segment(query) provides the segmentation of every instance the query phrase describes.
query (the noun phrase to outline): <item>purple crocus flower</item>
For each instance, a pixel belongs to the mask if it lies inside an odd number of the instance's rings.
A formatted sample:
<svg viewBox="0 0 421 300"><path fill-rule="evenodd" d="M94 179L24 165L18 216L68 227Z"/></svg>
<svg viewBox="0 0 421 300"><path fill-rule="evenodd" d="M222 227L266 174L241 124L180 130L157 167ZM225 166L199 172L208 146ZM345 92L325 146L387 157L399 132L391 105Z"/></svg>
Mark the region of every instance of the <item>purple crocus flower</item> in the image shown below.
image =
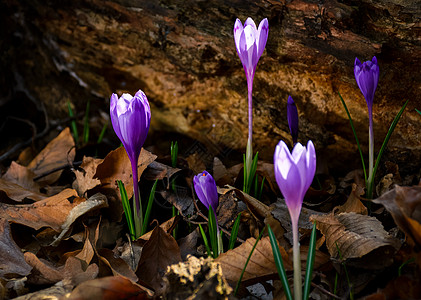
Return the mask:
<svg viewBox="0 0 421 300"><path fill-rule="evenodd" d="M298 113L296 105L291 96L288 97L287 106L287 118L291 135L292 136L293 144L297 144L298 132Z"/></svg>
<svg viewBox="0 0 421 300"><path fill-rule="evenodd" d="M374 56L371 61L367 61L362 64L356 57L354 65L354 72L355 78L360 89L366 101L368 109L369 119L369 173L368 182L371 182L373 174L374 156L374 141L373 124L372 109L374 96L377 86L379 78L379 68L376 57Z"/></svg>
<svg viewBox="0 0 421 300"><path fill-rule="evenodd" d="M202 171L204 172L198 174L198 175L194 176L193 180L195 191L200 201L203 203L208 210L210 205L215 213L218 206L219 202L216 184L214 178L206 171Z"/></svg>
<svg viewBox="0 0 421 300"><path fill-rule="evenodd" d="M281 140L275 149L274 158L274 170L277 183L285 199L286 204L288 208L292 223L293 237L293 254L294 276L294 295L295 299L301 299L302 288L301 279L301 268L298 231L298 221L301 210L304 197L314 178L316 167L316 155L313 143L309 141L306 148L299 143L296 143L291 154L286 144Z"/></svg>
<svg viewBox="0 0 421 300"><path fill-rule="evenodd" d="M250 175L250 171L253 151L252 150L252 91L253 81L257 64L263 52L267 41L269 27L267 17L260 22L258 29L255 23L250 17L245 21L244 26L237 17L234 27L234 39L237 51L243 66L246 75L248 90L248 139L246 153L246 168L248 176Z"/></svg>
<svg viewBox="0 0 421 300"><path fill-rule="evenodd" d="M120 98L115 94L113 93L110 100L110 113L112 125L115 132L121 141L126 151L132 166L133 182L137 213L138 213L141 208L138 185L138 173L137 168L138 158L148 133L151 117L151 112L148 100L144 92L140 90L133 96L124 92Z"/></svg>

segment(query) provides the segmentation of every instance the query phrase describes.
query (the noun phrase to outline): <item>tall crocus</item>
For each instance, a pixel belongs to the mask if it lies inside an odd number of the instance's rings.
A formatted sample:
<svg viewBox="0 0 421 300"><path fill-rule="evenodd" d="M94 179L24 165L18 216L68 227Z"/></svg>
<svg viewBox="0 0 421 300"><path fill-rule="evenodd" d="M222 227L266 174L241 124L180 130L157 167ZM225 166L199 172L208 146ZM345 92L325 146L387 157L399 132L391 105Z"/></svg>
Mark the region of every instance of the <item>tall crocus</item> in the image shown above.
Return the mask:
<svg viewBox="0 0 421 300"><path fill-rule="evenodd" d="M309 141L306 148L299 143L296 143L291 154L286 144L281 140L275 149L274 158L274 170L277 183L285 199L286 204L288 208L292 223L293 235L293 254L294 276L294 299L301 299L302 292L301 269L298 228L298 221L301 210L304 197L314 178L316 167L316 155L313 143Z"/></svg>
<svg viewBox="0 0 421 300"><path fill-rule="evenodd" d="M239 19L236 19L234 26L234 37L236 48L244 69L246 75L248 90L248 117L249 121L248 130L248 139L246 153L246 173L249 177L253 154L252 147L252 91L253 81L257 64L263 52L267 41L269 27L267 17L260 22L258 29L255 23L251 18L248 18L243 25Z"/></svg>
<svg viewBox="0 0 421 300"><path fill-rule="evenodd" d="M126 151L131 163L133 179L133 186L135 198L135 222L141 222L135 225L139 231L143 221L143 215L138 186L138 172L137 168L138 158L148 133L151 117L151 112L148 100L143 91L140 90L133 96L124 92L120 98L115 94L113 93L110 100L110 113L112 125L115 132L121 141Z"/></svg>
<svg viewBox="0 0 421 300"><path fill-rule="evenodd" d="M373 123L372 110L374 95L377 87L379 76L379 68L376 57L374 56L371 61L367 61L362 64L357 57L355 60L354 67L354 72L355 78L360 89L366 101L368 109L369 119L369 171L368 182L371 182L373 179L374 153L374 144Z"/></svg>
<svg viewBox="0 0 421 300"><path fill-rule="evenodd" d="M287 118L289 126L290 131L294 146L297 142L298 134L298 113L296 105L291 96L288 97L287 106Z"/></svg>

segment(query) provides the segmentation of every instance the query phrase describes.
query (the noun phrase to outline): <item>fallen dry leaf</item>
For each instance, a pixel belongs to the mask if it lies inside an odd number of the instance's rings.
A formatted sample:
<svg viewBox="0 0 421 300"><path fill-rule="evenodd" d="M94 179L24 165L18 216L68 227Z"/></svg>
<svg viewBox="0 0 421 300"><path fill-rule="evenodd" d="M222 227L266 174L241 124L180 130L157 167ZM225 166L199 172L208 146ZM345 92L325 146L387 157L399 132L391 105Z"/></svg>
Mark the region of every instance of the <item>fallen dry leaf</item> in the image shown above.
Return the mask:
<svg viewBox="0 0 421 300"><path fill-rule="evenodd" d="M169 203L176 207L182 216L187 217L188 217L194 214L195 208L194 204L193 199L189 194L179 190L181 190L182 189L177 189L177 193L175 193L170 190L165 190L159 191L159 194Z"/></svg>
<svg viewBox="0 0 421 300"><path fill-rule="evenodd" d="M105 158L102 163L97 166L96 172L94 177L99 179L103 188L110 188L114 190L118 190L117 180L121 180L126 188L127 195L129 199L133 196L133 184L131 168L131 164L124 147L120 147L115 150L111 151ZM142 148L138 161L138 180L149 164L155 160L157 156Z"/></svg>
<svg viewBox="0 0 421 300"><path fill-rule="evenodd" d="M110 276L97 279L86 281L77 286L66 299L71 300L89 300L93 299L112 300L120 300L135 299L137 300L148 299L148 293L146 289L139 285L134 283L128 279L120 276Z"/></svg>
<svg viewBox="0 0 421 300"><path fill-rule="evenodd" d="M71 197L77 197L76 191L71 189L67 189L56 195L32 204L12 205L4 204L0 203L0 217L7 219L12 222L31 227L37 230L45 226L53 228L55 231L60 232L62 224L66 221L68 213L79 203L75 202L71 203L68 199Z"/></svg>
<svg viewBox="0 0 421 300"><path fill-rule="evenodd" d="M378 204L382 204L392 216L395 222L401 230L415 242L419 245L421 245L421 186L405 187L398 186L396 185L394 189L384 194L380 197L372 201Z"/></svg>
<svg viewBox="0 0 421 300"><path fill-rule="evenodd" d="M94 178L96 171L98 165L103 162L103 159L94 158L90 157L83 157L83 162L80 167L84 171L74 170L76 178L72 185L72 186L78 193L80 197L84 196L85 192L101 184L100 179Z"/></svg>
<svg viewBox="0 0 421 300"><path fill-rule="evenodd" d="M400 241L389 235L384 229L380 221L373 217L352 213L342 213L337 215L313 215L310 217L311 221L317 221L316 226L326 238L326 244L331 257L339 258L338 248L340 252L343 260L354 258L360 258L378 248L385 247L385 252L392 250L397 251L400 247Z"/></svg>
<svg viewBox="0 0 421 300"><path fill-rule="evenodd" d="M29 163L28 168L34 172L37 176L46 174L60 167L72 165L75 157L75 144L69 128L67 127L55 138ZM51 184L58 180L63 170L58 170L42 178L37 182L46 184Z"/></svg>
<svg viewBox="0 0 421 300"><path fill-rule="evenodd" d="M352 186L352 190L347 200L343 205L335 207L333 210L335 214L341 213L344 212L354 212L360 214L367 215L368 213L367 209L360 200L360 196L362 196L365 192L363 187L357 185L357 184L353 183Z"/></svg>
<svg viewBox="0 0 421 300"><path fill-rule="evenodd" d="M10 226L7 220L0 218L0 278L11 278L17 276L26 276L31 272L32 267L25 262L24 256L21 250L17 245L12 238L10 230Z"/></svg>
<svg viewBox="0 0 421 300"><path fill-rule="evenodd" d="M55 267L48 261L39 259L36 255L30 252L25 252L24 257L25 260L33 269L30 276L31 277L30 281L33 283L38 285L55 283L60 281L65 277L61 270Z"/></svg>
<svg viewBox="0 0 421 300"><path fill-rule="evenodd" d="M6 180L2 178L0 180L0 191L4 191L6 193L7 197L15 201L20 202L26 198L27 198L31 199L35 201L39 201L47 198L47 196L40 193L29 190L28 190L17 184Z"/></svg>
<svg viewBox="0 0 421 300"><path fill-rule="evenodd" d="M82 266L82 261L75 257L69 257L66 261L63 271L63 278L71 282L73 286L75 286L85 281L95 279L98 275L99 269L97 264L91 264L84 270Z"/></svg>
<svg viewBox="0 0 421 300"><path fill-rule="evenodd" d="M181 261L181 256L179 246L173 237L167 233L158 225L153 231L151 236L144 246L138 268L136 272L139 278L153 287L157 295L160 295L164 290L163 278L168 266L177 263Z"/></svg>
<svg viewBox="0 0 421 300"><path fill-rule="evenodd" d="M97 250L96 253L101 262L108 266L114 276L122 276L129 279L134 282L139 281L136 275L127 263L121 258L115 256L113 251L109 249L103 248ZM100 266L101 269L101 263Z"/></svg>
<svg viewBox="0 0 421 300"><path fill-rule="evenodd" d="M25 189L32 192L39 193L41 187L34 181L35 173L34 173L26 167L20 165L13 160L7 172L1 178L5 180L19 185Z"/></svg>
<svg viewBox="0 0 421 300"><path fill-rule="evenodd" d="M182 170L177 168L173 168L164 164L154 161L148 165L148 166L144 172L143 175L146 180L150 180L153 181L157 180L161 180L165 178L170 178L175 174Z"/></svg>
<svg viewBox="0 0 421 300"><path fill-rule="evenodd" d="M192 153L194 154L189 155L186 159L187 162L189 167L194 173L195 174L197 174L206 170L206 167L203 161L203 155L202 155L197 152Z"/></svg>
<svg viewBox="0 0 421 300"><path fill-rule="evenodd" d="M84 262L86 266L90 264L91 261L95 254L94 249L89 238L89 230L86 226L85 229L85 240L84 245L81 251L76 255L74 256Z"/></svg>
<svg viewBox="0 0 421 300"><path fill-rule="evenodd" d="M242 281L247 281L251 284L259 281L262 277L277 276L277 272L269 237L263 237L258 243L251 257L243 276ZM220 255L220 256L214 260L221 265L225 278L231 282L237 282L244 267L247 259L255 243L256 239L254 238L249 238L241 245ZM288 258L288 254L283 247L279 247L283 261L286 270L291 270L292 266Z"/></svg>

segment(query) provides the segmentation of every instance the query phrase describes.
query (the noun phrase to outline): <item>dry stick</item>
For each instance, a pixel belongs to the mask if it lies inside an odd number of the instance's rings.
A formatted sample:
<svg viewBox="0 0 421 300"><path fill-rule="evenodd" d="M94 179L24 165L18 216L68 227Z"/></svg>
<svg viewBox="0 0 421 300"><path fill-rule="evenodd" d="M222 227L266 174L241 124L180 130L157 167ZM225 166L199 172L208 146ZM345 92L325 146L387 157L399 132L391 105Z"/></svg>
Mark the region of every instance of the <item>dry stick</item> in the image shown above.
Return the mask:
<svg viewBox="0 0 421 300"><path fill-rule="evenodd" d="M342 298L334 294L323 288L323 287L316 284L312 282L311 285L316 288L320 290L322 292L336 299L342 299Z"/></svg>
<svg viewBox="0 0 421 300"><path fill-rule="evenodd" d="M206 220L206 225L209 220L206 216L202 214L197 205L196 200L194 195L194 191L192 187L193 202L197 211L197 214ZM231 237L231 233L229 231L222 227L218 225L218 226L221 230L222 231L226 234ZM237 241L244 243L245 241L237 236ZM202 224L204 223L200 223L198 224Z"/></svg>

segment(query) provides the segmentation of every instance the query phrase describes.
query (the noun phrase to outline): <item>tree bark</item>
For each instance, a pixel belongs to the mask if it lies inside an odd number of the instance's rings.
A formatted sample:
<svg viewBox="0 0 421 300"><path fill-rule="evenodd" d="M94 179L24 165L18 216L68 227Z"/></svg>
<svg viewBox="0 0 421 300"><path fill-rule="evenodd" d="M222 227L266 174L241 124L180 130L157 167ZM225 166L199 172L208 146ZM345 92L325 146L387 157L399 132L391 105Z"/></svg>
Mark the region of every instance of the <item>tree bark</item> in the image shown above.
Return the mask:
<svg viewBox="0 0 421 300"><path fill-rule="evenodd" d="M23 91L36 103L44 103L50 119L67 116L67 99L83 112L88 98L101 103L103 111L108 114L110 93L135 92L141 88L147 95L152 107L152 130L169 130L187 135L204 143L216 152L224 145L244 152L247 141L247 88L245 75L233 41L233 27L236 17L243 22L250 16L257 22L266 17L269 21L269 36L265 50L257 66L253 90L254 125L253 130L253 147L263 159L271 160L275 146L281 138L291 144L286 115L287 98L290 94L297 105L300 125L299 142L313 141L319 158L327 160L330 168L337 168L349 163L360 168L359 157L347 116L338 96L339 91L349 107L364 154L368 153L368 121L367 106L354 78L353 68L355 57L365 61L377 56L380 68L380 78L373 105L375 148L377 154L391 121L406 100L410 101L390 141L386 159L411 165L413 169L419 170L421 161L420 132L421 116L414 111L421 108L420 91L421 47L420 6L417 0L357 1L311 0L277 1L273 0L197 1L190 0L142 1L127 0L113 1L41 1L9 0L0 5L2 27L8 29L0 32L2 56L0 80L3 106L12 101L19 101L18 94Z"/></svg>

